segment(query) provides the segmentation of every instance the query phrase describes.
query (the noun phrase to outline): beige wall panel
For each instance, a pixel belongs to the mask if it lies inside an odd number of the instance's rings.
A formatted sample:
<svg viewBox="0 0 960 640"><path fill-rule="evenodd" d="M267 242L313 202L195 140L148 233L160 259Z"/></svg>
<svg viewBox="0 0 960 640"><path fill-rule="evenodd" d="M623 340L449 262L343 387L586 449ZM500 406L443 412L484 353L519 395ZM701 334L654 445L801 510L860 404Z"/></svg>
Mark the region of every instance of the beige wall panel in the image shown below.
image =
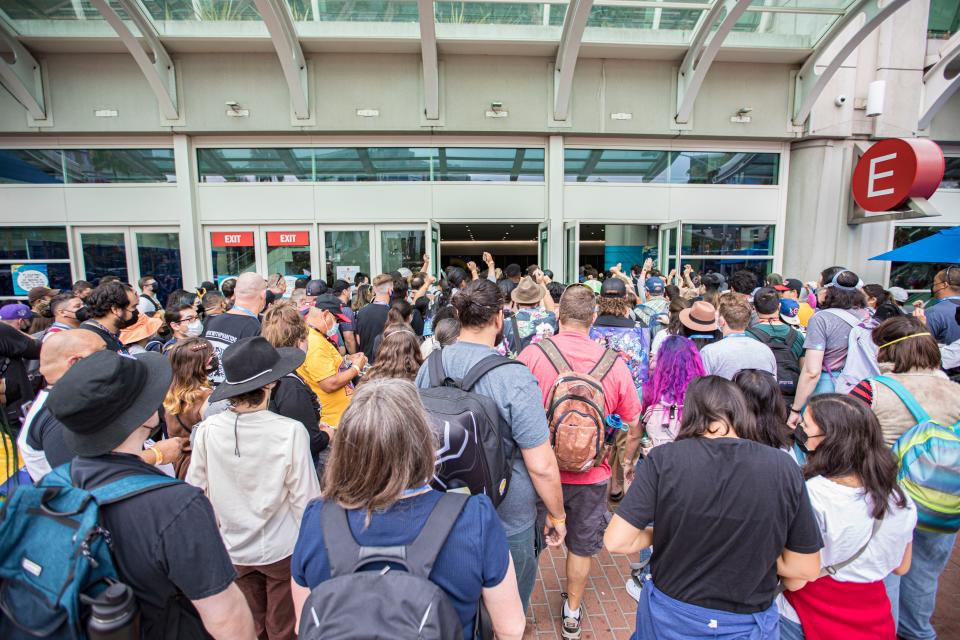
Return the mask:
<svg viewBox="0 0 960 640"><path fill-rule="evenodd" d="M604 131L614 134L646 134L661 135L669 133L675 135L669 128L672 117L673 99L671 95L671 77L675 70L673 63L636 60L605 60L604 64L605 86ZM610 113L633 113L632 120L610 120Z"/></svg>
<svg viewBox="0 0 960 640"><path fill-rule="evenodd" d="M0 185L0 222L24 222L49 223L53 222L64 223L67 219L64 197L64 189L60 187L38 186L10 186Z"/></svg>
<svg viewBox="0 0 960 640"><path fill-rule="evenodd" d="M202 224L254 223L263 224L304 221L313 219L313 186L305 184L252 184L250 185L201 185L197 188L199 217Z"/></svg>
<svg viewBox="0 0 960 640"><path fill-rule="evenodd" d="M448 56L443 59L444 71L443 90L445 98L445 131L468 131L472 130L488 132L527 131L544 131L548 111L548 81L552 81L546 59L490 56L465 57L459 56ZM486 118L485 114L493 101L502 101L509 116L505 118Z"/></svg>
<svg viewBox="0 0 960 640"><path fill-rule="evenodd" d="M571 184L564 187L564 202L563 211L565 219L610 221L615 220L627 223L656 223L670 220L669 187L604 184L600 185L584 184ZM550 241L556 242L557 238Z"/></svg>
<svg viewBox="0 0 960 640"><path fill-rule="evenodd" d="M779 212L780 187L745 187L725 186L719 187L675 186L669 189L670 199L670 211L672 219L691 220L698 220L721 223L728 222L761 221L773 223L777 220Z"/></svg>
<svg viewBox="0 0 960 640"><path fill-rule="evenodd" d="M929 222L936 224L945 224L960 225L960 190L947 190L943 189L938 191L931 197L930 201L933 205L942 215L938 217L929 219ZM919 225L926 221L918 220L914 222Z"/></svg>
<svg viewBox="0 0 960 640"><path fill-rule="evenodd" d="M960 91L957 91L936 115L930 127L929 132L931 138L939 142L960 142Z"/></svg>
<svg viewBox="0 0 960 640"><path fill-rule="evenodd" d="M708 73L696 101L693 118L693 130L683 135L697 135L747 137L782 137L787 136L789 80L791 67L786 65L727 63L713 63ZM742 107L749 107L754 110L749 114L751 123L734 123L729 120Z"/></svg>
<svg viewBox="0 0 960 640"><path fill-rule="evenodd" d="M27 127L27 113L24 107L4 88L0 86L0 131L7 132L25 132L30 130Z"/></svg>
<svg viewBox="0 0 960 640"><path fill-rule="evenodd" d="M71 224L179 224L180 216L176 185L110 185L108 186L86 186L65 188L63 192L67 214Z"/></svg>
<svg viewBox="0 0 960 640"><path fill-rule="evenodd" d="M571 132L578 132L591 133L604 131L603 97L604 87L603 60L580 59L577 63L574 75L570 114Z"/></svg>
<svg viewBox="0 0 960 640"><path fill-rule="evenodd" d="M331 55L311 56L312 72L316 80L312 99L318 130L338 132L349 131L420 130L420 114L422 110L420 94L420 80L421 68L418 55ZM379 117L361 117L356 114L358 109L375 109L379 111Z"/></svg>
<svg viewBox="0 0 960 640"><path fill-rule="evenodd" d="M546 217L546 188L544 184L518 184L493 184L475 185L453 184L436 184L433 189L434 199L433 218L446 221L461 220L474 222L528 220L543 221Z"/></svg>
<svg viewBox="0 0 960 640"><path fill-rule="evenodd" d="M337 224L347 224L357 222L396 222L413 221L424 222L430 217L432 205L431 186L426 183L395 184L385 183L359 183L355 184L320 185L315 188L315 204L316 218L320 223Z"/></svg>

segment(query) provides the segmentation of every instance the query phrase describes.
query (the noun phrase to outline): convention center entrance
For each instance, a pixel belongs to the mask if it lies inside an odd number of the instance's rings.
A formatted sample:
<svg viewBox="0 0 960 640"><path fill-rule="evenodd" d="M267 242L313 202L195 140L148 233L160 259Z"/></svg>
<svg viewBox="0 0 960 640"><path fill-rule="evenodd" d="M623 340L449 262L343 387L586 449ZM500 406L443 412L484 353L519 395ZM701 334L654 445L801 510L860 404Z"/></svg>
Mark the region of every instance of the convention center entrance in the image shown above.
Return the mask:
<svg viewBox="0 0 960 640"><path fill-rule="evenodd" d="M485 268L481 260L482 254L487 251L493 256L496 266L502 268L515 263L525 270L528 266L541 263L538 253L538 225L534 223L499 223L495 224L464 222L462 223L444 223L439 225L439 242L441 266L445 268L450 265L464 267L470 261L476 262L481 271Z"/></svg>

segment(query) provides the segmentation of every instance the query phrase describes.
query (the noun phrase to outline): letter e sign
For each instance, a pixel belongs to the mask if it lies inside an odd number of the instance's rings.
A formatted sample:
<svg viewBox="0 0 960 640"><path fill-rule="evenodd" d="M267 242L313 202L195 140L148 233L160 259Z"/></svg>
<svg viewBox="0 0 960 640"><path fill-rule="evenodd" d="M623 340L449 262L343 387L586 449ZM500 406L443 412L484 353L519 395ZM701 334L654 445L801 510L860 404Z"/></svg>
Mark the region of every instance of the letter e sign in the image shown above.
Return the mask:
<svg viewBox="0 0 960 640"><path fill-rule="evenodd" d="M878 141L860 158L854 170L852 181L852 188L855 201L867 212L883 212L893 210L904 204L911 197L928 198L936 191L944 175L945 163L942 151L936 143L928 139L902 139L897 138Z"/></svg>

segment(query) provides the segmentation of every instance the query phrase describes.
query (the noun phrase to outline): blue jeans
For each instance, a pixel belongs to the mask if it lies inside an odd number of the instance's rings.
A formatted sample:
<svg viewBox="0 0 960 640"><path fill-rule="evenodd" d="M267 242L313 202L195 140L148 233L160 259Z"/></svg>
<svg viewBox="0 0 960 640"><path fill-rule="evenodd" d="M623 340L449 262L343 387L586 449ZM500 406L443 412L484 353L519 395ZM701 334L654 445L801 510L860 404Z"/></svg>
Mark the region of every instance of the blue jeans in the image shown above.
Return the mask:
<svg viewBox="0 0 960 640"><path fill-rule="evenodd" d="M780 620L780 640L805 640L805 635L802 628L802 625L786 618L781 615Z"/></svg>
<svg viewBox="0 0 960 640"><path fill-rule="evenodd" d="M834 393L836 389L835 380L837 376L824 371L822 372L815 388L810 397L828 393Z"/></svg>
<svg viewBox="0 0 960 640"><path fill-rule="evenodd" d="M946 566L956 541L957 534L941 534L915 529L913 539L912 560L911 567L907 574L900 578L898 635L907 640L925 640L937 638L936 633L930 623L930 619L934 611L939 578Z"/></svg>
<svg viewBox="0 0 960 640"><path fill-rule="evenodd" d="M535 548L535 525L507 538L508 543L515 568L519 592L525 613L527 611L538 571L538 559Z"/></svg>

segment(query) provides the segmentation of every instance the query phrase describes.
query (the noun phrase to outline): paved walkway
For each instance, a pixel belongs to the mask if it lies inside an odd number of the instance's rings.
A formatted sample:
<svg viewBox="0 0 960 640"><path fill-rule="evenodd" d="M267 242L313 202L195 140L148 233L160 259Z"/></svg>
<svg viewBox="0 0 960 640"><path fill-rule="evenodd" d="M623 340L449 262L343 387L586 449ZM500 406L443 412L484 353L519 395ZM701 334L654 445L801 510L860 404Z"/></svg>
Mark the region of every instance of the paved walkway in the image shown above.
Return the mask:
<svg viewBox="0 0 960 640"><path fill-rule="evenodd" d="M587 616L583 624L582 640L606 639L627 640L633 631L637 603L625 592L624 584L630 573L628 556L609 554L605 549L594 561L584 600ZM560 640L561 588L565 572L565 549L551 549L542 554L540 560L540 573L532 597L525 640ZM941 579L936 610L933 620L940 640L960 640L960 545L956 545L950 562Z"/></svg>

